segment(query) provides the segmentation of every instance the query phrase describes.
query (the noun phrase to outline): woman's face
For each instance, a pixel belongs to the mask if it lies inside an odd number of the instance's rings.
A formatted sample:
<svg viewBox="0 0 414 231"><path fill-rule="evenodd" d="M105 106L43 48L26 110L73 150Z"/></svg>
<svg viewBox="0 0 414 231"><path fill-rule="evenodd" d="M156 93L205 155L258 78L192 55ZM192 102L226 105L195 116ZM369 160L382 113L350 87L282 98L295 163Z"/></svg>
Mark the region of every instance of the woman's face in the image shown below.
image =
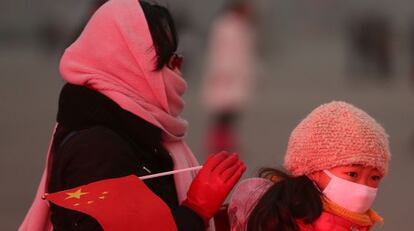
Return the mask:
<svg viewBox="0 0 414 231"><path fill-rule="evenodd" d="M360 184L368 186L375 188L379 188L378 187L383 177L379 171L376 168L367 166L365 167L361 165L349 165L345 166L341 166L332 168L327 170L336 176L349 181ZM309 176L315 183L317 183L321 190L324 190L328 184L330 180L330 178L327 174L322 171L317 172L313 173Z"/></svg>

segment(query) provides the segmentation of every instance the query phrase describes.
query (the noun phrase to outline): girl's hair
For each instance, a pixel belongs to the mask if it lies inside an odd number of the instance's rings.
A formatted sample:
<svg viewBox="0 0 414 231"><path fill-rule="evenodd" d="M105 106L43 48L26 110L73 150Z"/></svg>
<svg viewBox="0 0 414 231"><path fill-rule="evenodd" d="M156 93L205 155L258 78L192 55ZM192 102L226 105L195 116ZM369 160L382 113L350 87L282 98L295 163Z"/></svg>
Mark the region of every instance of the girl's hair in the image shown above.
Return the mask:
<svg viewBox="0 0 414 231"><path fill-rule="evenodd" d="M172 16L167 8L155 4L151 4L147 2L143 1L139 1L145 15L149 28L157 55L156 70L162 69L169 61L171 57L177 49L178 45L178 39L175 27Z"/></svg>
<svg viewBox="0 0 414 231"><path fill-rule="evenodd" d="M307 176L299 176L297 177L291 176L279 170L267 168L261 170L259 176L265 178L269 179L275 182L261 198L249 216L247 226L247 231L269 231L273 230L284 231L298 231L300 230L297 224L298 219L302 221L306 224L311 224L321 215L323 207L322 208L321 192Z"/></svg>

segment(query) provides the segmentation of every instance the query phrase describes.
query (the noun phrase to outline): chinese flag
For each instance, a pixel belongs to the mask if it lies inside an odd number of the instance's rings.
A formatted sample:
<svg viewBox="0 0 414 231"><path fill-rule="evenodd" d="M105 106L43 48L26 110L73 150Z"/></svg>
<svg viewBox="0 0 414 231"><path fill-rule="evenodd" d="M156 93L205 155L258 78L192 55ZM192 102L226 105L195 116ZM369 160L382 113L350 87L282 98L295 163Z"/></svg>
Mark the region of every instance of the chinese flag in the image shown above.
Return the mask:
<svg viewBox="0 0 414 231"><path fill-rule="evenodd" d="M177 231L175 223L169 207L156 195L135 175L131 175L124 177L104 180L91 183L80 187L45 195L45 199L59 206L69 209L78 211L89 215L96 219L105 231L135 230L172 231Z"/></svg>

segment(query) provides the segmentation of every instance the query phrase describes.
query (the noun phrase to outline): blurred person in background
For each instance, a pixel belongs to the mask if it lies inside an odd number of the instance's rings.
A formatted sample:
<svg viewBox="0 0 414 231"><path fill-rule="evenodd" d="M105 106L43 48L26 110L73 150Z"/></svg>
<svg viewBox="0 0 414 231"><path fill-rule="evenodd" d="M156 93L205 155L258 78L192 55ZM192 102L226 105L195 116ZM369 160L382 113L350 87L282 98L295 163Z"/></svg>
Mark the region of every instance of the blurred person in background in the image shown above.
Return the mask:
<svg viewBox="0 0 414 231"><path fill-rule="evenodd" d="M242 114L252 97L255 86L255 34L253 28L253 11L252 7L248 1L234 1L229 4L225 10L214 22L211 29L205 71L202 84L202 101L210 118L210 122L207 131L205 145L208 152L215 152L219 150L238 151L240 146L237 131L237 124Z"/></svg>
<svg viewBox="0 0 414 231"><path fill-rule="evenodd" d="M187 129L187 122L180 117L184 104L182 98L187 86L181 74L180 67L182 58L175 54L178 44L174 23L169 11L164 7L137 0L111 0L97 10L79 37L65 52L61 60L60 69L63 79L67 82L61 91L57 116L57 123L50 146L46 165L36 197L20 229L33 231L48 230L102 230L102 220L97 220L89 215L48 203L40 198L47 193L54 193L99 181L131 175L140 176L198 166L198 162L184 140ZM146 186L161 200L167 205L176 226L171 230L204 230L246 168L237 155L223 152L209 157L197 175L194 171L145 180ZM148 214L152 221L146 221L146 225L161 222L156 214ZM137 203L136 210L143 212L153 211ZM119 214L124 223L133 222ZM103 209L110 214L111 207ZM103 219L118 219L111 217L107 217ZM131 211L124 211L130 215Z"/></svg>
<svg viewBox="0 0 414 231"><path fill-rule="evenodd" d="M371 12L359 17L355 17L351 22L349 26L349 50L350 54L348 58L348 62L350 71L359 74L369 76L374 76L381 79L392 77L392 29L389 20L385 15L378 13L373 13Z"/></svg>
<svg viewBox="0 0 414 231"><path fill-rule="evenodd" d="M371 208L377 194L378 188L383 177L387 175L389 161L391 157L388 136L382 126L365 112L348 103L335 101L320 106L313 110L291 133L285 157L284 165L288 173L275 169L265 169L260 173L261 178L246 179L237 186L229 204L229 216L233 231L237 230L322 231L332 230L337 231L367 231L378 222L383 223L383 219Z"/></svg>

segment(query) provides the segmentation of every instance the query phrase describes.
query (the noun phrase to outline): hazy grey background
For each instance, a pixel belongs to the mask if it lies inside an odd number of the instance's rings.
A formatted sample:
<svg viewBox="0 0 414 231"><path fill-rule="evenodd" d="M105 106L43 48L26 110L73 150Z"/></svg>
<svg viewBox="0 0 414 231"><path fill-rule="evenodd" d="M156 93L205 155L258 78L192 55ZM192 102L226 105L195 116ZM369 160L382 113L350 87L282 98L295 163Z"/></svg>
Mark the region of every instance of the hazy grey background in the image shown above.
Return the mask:
<svg viewBox="0 0 414 231"><path fill-rule="evenodd" d="M340 0L256 0L258 43L261 70L258 74L258 88L253 102L246 111L240 129L243 142L242 157L249 167L245 177L254 176L260 166L279 167L283 162L284 152L290 132L299 121L317 105L333 100L346 100L365 110L383 124L390 135L393 156L389 175L382 184L375 207L385 218L385 226L376 230L410 230L414 225L411 211L414 205L413 167L414 159L414 110L413 103L414 83L411 68L412 59L409 49L409 36L410 26L414 25L414 3L409 0L344 1ZM91 1L81 0L43 0L31 1L1 0L0 5L0 69L1 73L0 96L0 196L0 230L16 230L32 201L43 169L45 156L54 124L58 96L62 83L58 71L58 62L62 49L86 15ZM187 140L194 151L203 161L203 138L207 120L206 113L200 106L199 92L209 26L225 1L181 0L160 1L166 3L173 12L178 21L181 38L181 50L185 57L185 76L189 83L189 90L185 96L187 104L184 116L191 122ZM355 76L346 71L348 49L345 26L348 21L366 12L381 12L388 18L393 28L392 51L394 69L392 75L386 80L370 76ZM56 47L50 47L43 43L39 31L47 22L58 29Z"/></svg>

